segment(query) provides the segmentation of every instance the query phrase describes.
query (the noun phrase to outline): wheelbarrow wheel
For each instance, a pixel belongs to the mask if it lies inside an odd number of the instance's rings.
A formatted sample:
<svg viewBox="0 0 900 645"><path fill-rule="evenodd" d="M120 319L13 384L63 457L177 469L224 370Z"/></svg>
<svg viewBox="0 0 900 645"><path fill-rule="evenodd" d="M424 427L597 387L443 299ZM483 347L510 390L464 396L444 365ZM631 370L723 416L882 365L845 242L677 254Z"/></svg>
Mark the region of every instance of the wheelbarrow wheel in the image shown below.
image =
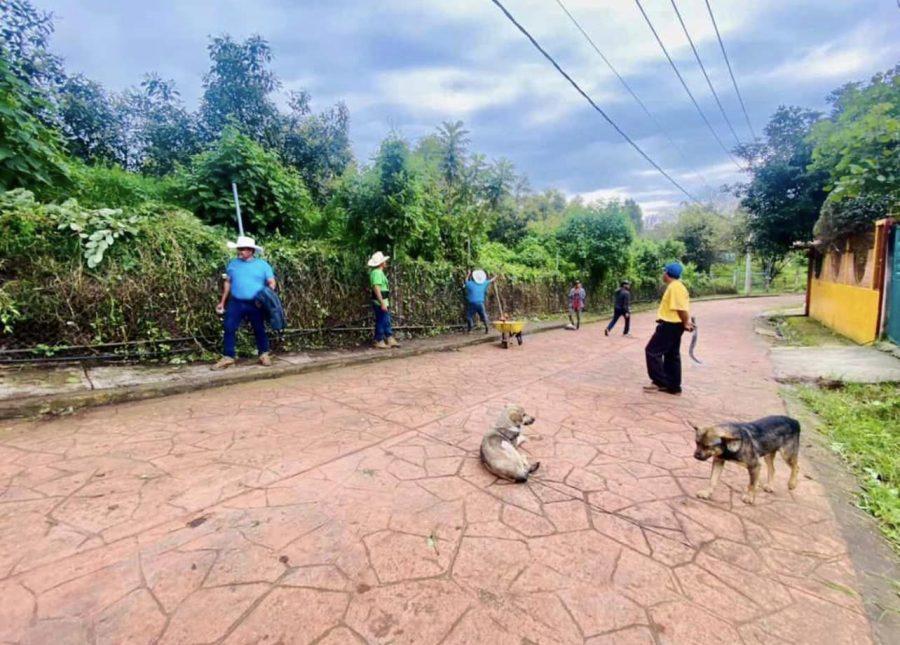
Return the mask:
<svg viewBox="0 0 900 645"><path fill-rule="evenodd" d="M520 347L523 343L523 337L521 333L518 333L516 336L517 342Z"/></svg>

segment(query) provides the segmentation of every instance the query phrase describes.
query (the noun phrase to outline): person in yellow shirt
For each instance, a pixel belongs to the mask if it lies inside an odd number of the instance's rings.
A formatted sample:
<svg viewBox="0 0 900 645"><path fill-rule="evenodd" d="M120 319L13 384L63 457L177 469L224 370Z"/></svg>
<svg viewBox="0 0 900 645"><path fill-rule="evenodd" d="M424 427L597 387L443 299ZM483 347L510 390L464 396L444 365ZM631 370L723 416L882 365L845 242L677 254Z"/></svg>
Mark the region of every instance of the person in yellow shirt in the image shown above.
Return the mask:
<svg viewBox="0 0 900 645"><path fill-rule="evenodd" d="M681 394L681 365L680 352L681 338L684 332L693 330L689 309L689 295L687 289L680 279L684 268L678 261L666 264L662 279L667 285L657 312L657 327L645 349L647 369L651 384L644 387L645 391Z"/></svg>

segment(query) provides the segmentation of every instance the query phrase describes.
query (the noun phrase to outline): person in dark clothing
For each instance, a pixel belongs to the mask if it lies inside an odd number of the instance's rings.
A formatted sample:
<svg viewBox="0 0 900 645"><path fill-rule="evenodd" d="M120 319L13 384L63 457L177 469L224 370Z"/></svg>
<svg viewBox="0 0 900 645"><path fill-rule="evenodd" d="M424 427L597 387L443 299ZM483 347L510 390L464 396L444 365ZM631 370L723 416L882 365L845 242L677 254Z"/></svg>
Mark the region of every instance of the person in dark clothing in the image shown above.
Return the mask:
<svg viewBox="0 0 900 645"><path fill-rule="evenodd" d="M620 287L615 293L614 300L614 311L613 316L605 331L605 335L608 336L610 331L613 329L620 317L624 318L624 330L623 335L629 335L630 329L630 305L631 299L630 282L626 280L621 282Z"/></svg>
<svg viewBox="0 0 900 645"><path fill-rule="evenodd" d="M663 280L667 285L657 312L657 327L645 349L647 369L651 383L643 388L648 392L665 392L671 394L681 394L681 370L680 349L681 339L684 332L693 330L693 324L690 318L688 290L680 279L683 269L681 263L673 262L666 265Z"/></svg>

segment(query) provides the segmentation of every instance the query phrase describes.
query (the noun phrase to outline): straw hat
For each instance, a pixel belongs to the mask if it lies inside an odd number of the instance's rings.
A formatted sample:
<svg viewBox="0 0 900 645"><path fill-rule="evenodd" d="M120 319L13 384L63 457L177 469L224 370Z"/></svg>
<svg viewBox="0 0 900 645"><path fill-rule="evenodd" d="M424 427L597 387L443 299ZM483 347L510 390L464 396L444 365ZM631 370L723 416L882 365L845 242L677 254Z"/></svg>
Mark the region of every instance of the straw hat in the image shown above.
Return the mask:
<svg viewBox="0 0 900 645"><path fill-rule="evenodd" d="M486 273L481 269L476 269L472 274L472 278L476 284L482 284L486 281L487 277Z"/></svg>
<svg viewBox="0 0 900 645"><path fill-rule="evenodd" d="M385 256L382 252L378 251L373 254L369 259L367 263L368 267L378 267L386 261L390 259L389 256Z"/></svg>
<svg viewBox="0 0 900 645"><path fill-rule="evenodd" d="M263 251L262 247L256 245L255 240L247 236L238 236L237 241L235 242L227 241L227 247L231 249L247 248L251 248L258 251Z"/></svg>

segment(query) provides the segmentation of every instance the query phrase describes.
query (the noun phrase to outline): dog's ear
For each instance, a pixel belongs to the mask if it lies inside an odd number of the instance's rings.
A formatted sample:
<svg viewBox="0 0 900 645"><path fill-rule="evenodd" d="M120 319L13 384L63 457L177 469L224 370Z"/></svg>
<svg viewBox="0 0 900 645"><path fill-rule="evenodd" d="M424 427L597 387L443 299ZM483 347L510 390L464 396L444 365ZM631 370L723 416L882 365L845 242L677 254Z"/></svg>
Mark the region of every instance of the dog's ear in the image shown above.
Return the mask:
<svg viewBox="0 0 900 645"><path fill-rule="evenodd" d="M695 441L699 442L701 440L704 433L704 430L693 422L688 422L688 424L695 432Z"/></svg>
<svg viewBox="0 0 900 645"><path fill-rule="evenodd" d="M525 417L523 408L517 405L509 407L507 411L509 420L516 426L521 426L523 422Z"/></svg>

